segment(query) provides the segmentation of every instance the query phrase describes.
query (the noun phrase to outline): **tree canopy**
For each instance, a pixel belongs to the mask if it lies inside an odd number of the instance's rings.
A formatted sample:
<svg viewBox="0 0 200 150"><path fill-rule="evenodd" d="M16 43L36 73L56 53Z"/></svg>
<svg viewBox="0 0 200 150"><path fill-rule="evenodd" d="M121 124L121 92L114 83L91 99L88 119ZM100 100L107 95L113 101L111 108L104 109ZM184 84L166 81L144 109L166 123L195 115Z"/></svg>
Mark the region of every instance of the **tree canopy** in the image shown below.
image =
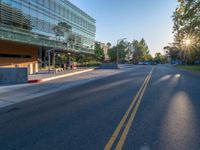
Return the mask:
<svg viewBox="0 0 200 150"><path fill-rule="evenodd" d="M150 56L149 57L149 52L148 47L144 39L142 38L140 41L136 40L135 39L132 43L134 49L133 54L133 63L136 64L140 61L146 61Z"/></svg>
<svg viewBox="0 0 200 150"><path fill-rule="evenodd" d="M161 63L165 63L166 61L166 57L160 53L159 52L155 54L154 61L155 62L158 64Z"/></svg>
<svg viewBox="0 0 200 150"><path fill-rule="evenodd" d="M95 53L94 57L96 61L98 61L103 62L105 57L104 54L104 52L99 43L96 42L95 45Z"/></svg>
<svg viewBox="0 0 200 150"><path fill-rule="evenodd" d="M108 55L110 59L111 62L116 62L117 58L117 50L118 48L119 60L120 62L124 61L126 57L127 52L126 47L127 49L127 43L125 41L121 41L117 46L115 46L108 50Z"/></svg>
<svg viewBox="0 0 200 150"><path fill-rule="evenodd" d="M178 5L172 16L174 24L173 30L174 36L174 43L164 48L173 59L180 59L183 61L191 63L198 59L199 61L200 57L200 1L198 0L178 0Z"/></svg>
<svg viewBox="0 0 200 150"><path fill-rule="evenodd" d="M127 42L123 41L119 42L118 46L119 56L119 61L121 62L133 60L131 61L136 64L140 61L152 61L153 59L153 58L149 53L149 49L147 44L145 40L143 38L139 41L138 40L134 40L131 42ZM117 54L117 46L115 46L110 49L109 49L108 53L111 62L116 62Z"/></svg>

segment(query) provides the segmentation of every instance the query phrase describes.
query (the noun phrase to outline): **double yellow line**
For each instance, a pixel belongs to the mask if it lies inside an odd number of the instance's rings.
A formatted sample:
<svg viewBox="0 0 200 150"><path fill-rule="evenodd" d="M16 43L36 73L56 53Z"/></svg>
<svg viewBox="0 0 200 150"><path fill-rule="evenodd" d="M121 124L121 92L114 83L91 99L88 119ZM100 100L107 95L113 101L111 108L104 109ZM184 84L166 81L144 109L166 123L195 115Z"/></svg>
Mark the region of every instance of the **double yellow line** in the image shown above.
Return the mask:
<svg viewBox="0 0 200 150"><path fill-rule="evenodd" d="M116 140L119 135L120 134L119 141L116 144L115 150L121 150L124 144L130 128L132 123L134 119L140 104L145 91L150 80L154 69L153 67L151 71L148 75L143 83L141 87L134 98L125 114L118 125L116 129L110 138L104 149L105 150L111 150L113 147ZM123 131L121 131L122 129L123 127ZM121 135L120 132L121 132L122 132Z"/></svg>

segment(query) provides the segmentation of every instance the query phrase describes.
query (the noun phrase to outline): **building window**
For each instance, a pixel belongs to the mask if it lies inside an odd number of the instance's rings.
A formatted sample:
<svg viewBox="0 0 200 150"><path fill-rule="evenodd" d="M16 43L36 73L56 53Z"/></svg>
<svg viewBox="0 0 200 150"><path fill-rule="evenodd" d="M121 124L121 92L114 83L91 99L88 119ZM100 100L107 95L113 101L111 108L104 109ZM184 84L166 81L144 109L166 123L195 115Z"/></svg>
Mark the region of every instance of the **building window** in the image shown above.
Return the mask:
<svg viewBox="0 0 200 150"><path fill-rule="evenodd" d="M43 6L44 5L44 1L42 0L37 0L37 3ZM47 0L45 0L45 1L46 1Z"/></svg>
<svg viewBox="0 0 200 150"><path fill-rule="evenodd" d="M55 3L55 7L56 13L60 14L59 13L59 4Z"/></svg>
<svg viewBox="0 0 200 150"><path fill-rule="evenodd" d="M50 1L49 0L45 0L44 2L44 6L47 8L50 8Z"/></svg>
<svg viewBox="0 0 200 150"><path fill-rule="evenodd" d="M10 0L2 0L2 2L0 2L11 6L12 5L12 1Z"/></svg>
<svg viewBox="0 0 200 150"><path fill-rule="evenodd" d="M52 0L50 0L50 9L53 11L55 11L55 2Z"/></svg>

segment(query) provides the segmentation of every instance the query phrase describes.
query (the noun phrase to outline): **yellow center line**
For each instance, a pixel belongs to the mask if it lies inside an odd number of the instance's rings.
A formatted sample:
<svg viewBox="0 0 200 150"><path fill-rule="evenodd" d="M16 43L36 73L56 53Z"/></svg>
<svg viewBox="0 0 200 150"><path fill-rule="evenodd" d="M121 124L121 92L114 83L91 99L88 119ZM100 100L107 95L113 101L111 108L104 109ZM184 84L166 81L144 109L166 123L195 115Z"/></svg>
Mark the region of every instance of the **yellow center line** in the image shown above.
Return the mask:
<svg viewBox="0 0 200 150"><path fill-rule="evenodd" d="M151 71L146 78L141 87L134 98L128 109L121 120L116 129L109 140L104 149L105 150L110 150L112 147L122 128L124 125L130 113L134 106L134 105L138 99L140 95L140 94L148 81L149 81L152 71Z"/></svg>
<svg viewBox="0 0 200 150"><path fill-rule="evenodd" d="M149 77L148 78L147 82L146 82L145 86L142 91L140 96L134 109L131 115L125 128L116 147L115 150L121 150L124 144L128 134L130 128L136 115L138 109L140 105L141 101L146 89L151 77L152 72L151 72Z"/></svg>

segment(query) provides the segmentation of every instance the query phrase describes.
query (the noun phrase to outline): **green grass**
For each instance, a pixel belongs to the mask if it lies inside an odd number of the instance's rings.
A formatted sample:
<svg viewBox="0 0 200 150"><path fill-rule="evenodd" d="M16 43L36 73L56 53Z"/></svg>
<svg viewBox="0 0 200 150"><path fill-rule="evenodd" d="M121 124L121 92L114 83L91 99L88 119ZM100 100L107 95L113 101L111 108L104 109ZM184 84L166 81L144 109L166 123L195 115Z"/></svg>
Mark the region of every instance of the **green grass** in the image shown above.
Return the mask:
<svg viewBox="0 0 200 150"><path fill-rule="evenodd" d="M177 65L179 66L175 66L178 68L187 70L192 71L199 71L200 73L200 65Z"/></svg>

